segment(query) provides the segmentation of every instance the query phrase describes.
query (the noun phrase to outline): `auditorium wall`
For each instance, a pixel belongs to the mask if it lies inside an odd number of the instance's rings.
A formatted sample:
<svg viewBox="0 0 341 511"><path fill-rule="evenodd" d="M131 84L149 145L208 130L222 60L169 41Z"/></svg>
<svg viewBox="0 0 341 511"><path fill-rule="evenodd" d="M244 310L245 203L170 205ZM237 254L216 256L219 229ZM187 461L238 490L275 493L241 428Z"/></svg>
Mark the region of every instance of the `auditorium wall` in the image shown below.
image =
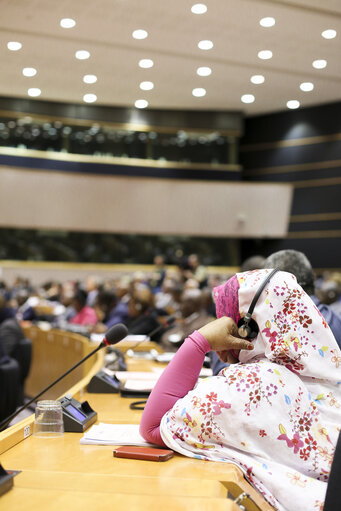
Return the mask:
<svg viewBox="0 0 341 511"><path fill-rule="evenodd" d="M145 234L161 234L195 236L216 236L237 238L248 237L264 237L285 236L291 201L291 186L286 184L261 183L256 186L252 184L217 180L133 177L115 176L27 169L0 165L1 178L0 197L0 226L78 231ZM271 215L276 208L276 216ZM264 202L264 196L269 198Z"/></svg>
<svg viewBox="0 0 341 511"><path fill-rule="evenodd" d="M315 268L341 268L341 102L310 108L252 117L245 120L245 134L241 142L240 153L240 162L243 167L243 180L247 182L268 183L290 183L293 187L293 197L288 236L266 240L249 239L242 242L241 251L243 259L254 253L268 254L276 250L291 248L305 252Z"/></svg>

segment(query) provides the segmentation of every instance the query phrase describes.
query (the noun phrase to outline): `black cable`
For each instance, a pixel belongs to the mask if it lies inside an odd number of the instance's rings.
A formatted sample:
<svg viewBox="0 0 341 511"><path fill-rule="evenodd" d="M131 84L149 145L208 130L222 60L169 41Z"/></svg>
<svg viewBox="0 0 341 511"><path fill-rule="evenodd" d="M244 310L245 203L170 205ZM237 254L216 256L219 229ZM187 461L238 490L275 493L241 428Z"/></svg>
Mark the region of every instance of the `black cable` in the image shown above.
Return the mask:
<svg viewBox="0 0 341 511"><path fill-rule="evenodd" d="M147 402L147 400L140 400L142 401L138 401L132 402L129 406L129 408L133 410L144 410L145 407L140 405L145 405Z"/></svg>

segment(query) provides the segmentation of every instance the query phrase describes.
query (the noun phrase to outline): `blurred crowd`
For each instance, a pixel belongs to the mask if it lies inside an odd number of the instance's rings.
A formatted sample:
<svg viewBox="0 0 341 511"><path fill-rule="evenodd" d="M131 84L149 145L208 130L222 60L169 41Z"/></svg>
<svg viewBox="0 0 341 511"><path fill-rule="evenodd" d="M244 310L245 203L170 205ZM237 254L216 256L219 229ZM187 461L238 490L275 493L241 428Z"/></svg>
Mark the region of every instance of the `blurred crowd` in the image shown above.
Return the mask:
<svg viewBox="0 0 341 511"><path fill-rule="evenodd" d="M209 273L207 268L201 264L197 254L191 254L181 265L169 267L165 263L165 258L161 255L154 257L154 270L149 273L136 272L103 281L99 276L94 275L88 276L84 282L74 281L59 282L51 281L35 288L27 279L17 277L13 284L0 281L0 354L9 355L22 335L20 324L24 322L49 325L54 328L77 332L89 336L102 333L115 324L120 323L127 325L129 333L146 335L162 346L165 351L176 351L186 337L195 330L200 328L215 317L215 308L212 297L212 289L233 275ZM282 266L283 270L295 272L298 281L315 302L322 314L326 311L338 320L335 327L341 340L341 273L327 272L323 275L315 276L304 255L296 261L291 257L298 257L295 251L277 252L282 255L272 261L270 256L267 261L259 255L244 261L239 271L257 269L269 264ZM290 269L290 265L295 267L295 271ZM302 267L299 273L300 263Z"/></svg>
<svg viewBox="0 0 341 511"><path fill-rule="evenodd" d="M84 282L74 281L59 282L51 281L35 288L28 280L18 276L12 286L4 282L0 283L0 344L10 356L10 345L17 341L1 333L5 326L14 323L18 326L21 322L29 322L41 325L47 323L53 327L76 332L89 336L93 333L103 333L114 324L121 323L127 325L129 333L147 335L154 341L161 343L167 350L177 346L190 332L208 322L215 313L210 290L230 275L209 275L206 268L201 265L198 257L192 253L182 265L167 267L163 256L159 255L154 257L154 269L149 273L136 272L124 274L115 278L104 280L95 275L88 276ZM169 335L174 342L167 343Z"/></svg>

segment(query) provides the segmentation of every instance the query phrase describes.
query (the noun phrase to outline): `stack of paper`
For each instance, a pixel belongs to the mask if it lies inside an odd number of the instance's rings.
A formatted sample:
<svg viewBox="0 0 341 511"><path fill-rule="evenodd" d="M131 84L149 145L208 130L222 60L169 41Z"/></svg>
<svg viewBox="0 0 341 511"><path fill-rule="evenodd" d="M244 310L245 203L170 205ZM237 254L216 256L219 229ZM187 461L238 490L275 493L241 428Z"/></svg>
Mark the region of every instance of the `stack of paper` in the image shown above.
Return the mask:
<svg viewBox="0 0 341 511"><path fill-rule="evenodd" d="M92 426L84 435L80 440L81 445L82 444L111 445L125 445L148 446L155 446L145 441L139 432L139 425L125 424L112 424L100 423L100 424Z"/></svg>
<svg viewBox="0 0 341 511"><path fill-rule="evenodd" d="M141 343L145 341L149 341L150 340L149 336L145 335L134 335L130 334L120 341L121 346L123 342L123 344L138 343L136 344ZM92 342L99 343L104 339L105 335L104 333L93 333L90 335L90 339Z"/></svg>

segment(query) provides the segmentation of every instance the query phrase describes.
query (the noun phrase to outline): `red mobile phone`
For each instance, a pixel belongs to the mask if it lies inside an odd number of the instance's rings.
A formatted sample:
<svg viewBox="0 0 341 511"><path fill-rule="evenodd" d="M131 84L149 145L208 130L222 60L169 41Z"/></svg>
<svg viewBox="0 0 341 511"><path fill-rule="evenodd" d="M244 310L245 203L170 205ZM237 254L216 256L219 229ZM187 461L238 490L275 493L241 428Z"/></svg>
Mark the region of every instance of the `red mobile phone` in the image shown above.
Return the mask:
<svg viewBox="0 0 341 511"><path fill-rule="evenodd" d="M145 460L154 461L165 461L173 457L174 453L172 450L147 447L129 446L122 446L114 449L113 454L114 457L124 458Z"/></svg>

